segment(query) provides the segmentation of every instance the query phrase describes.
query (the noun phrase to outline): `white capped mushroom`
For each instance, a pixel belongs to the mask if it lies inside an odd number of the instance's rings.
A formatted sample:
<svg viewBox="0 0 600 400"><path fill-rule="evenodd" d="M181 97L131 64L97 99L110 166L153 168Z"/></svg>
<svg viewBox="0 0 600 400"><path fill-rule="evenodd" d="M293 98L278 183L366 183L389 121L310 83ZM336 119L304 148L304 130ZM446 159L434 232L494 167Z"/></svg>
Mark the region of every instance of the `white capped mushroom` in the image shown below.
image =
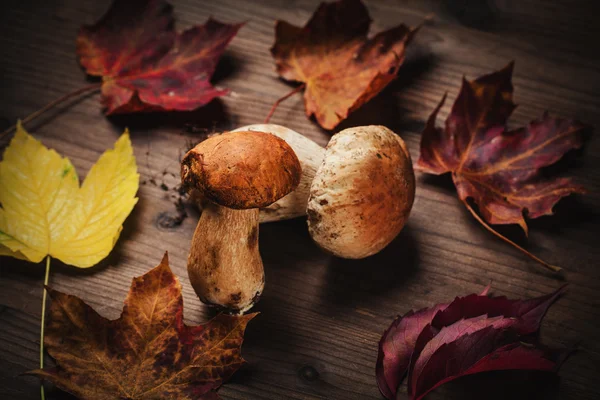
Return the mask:
<svg viewBox="0 0 600 400"><path fill-rule="evenodd" d="M415 179L410 155L402 139L386 127L380 126L364 126L346 129L334 135L327 146L324 160L318 170L311 186L307 209L309 230L312 237L319 246L337 256L345 258L363 258L378 252L388 245L404 227L414 201L415 189Z"/></svg>

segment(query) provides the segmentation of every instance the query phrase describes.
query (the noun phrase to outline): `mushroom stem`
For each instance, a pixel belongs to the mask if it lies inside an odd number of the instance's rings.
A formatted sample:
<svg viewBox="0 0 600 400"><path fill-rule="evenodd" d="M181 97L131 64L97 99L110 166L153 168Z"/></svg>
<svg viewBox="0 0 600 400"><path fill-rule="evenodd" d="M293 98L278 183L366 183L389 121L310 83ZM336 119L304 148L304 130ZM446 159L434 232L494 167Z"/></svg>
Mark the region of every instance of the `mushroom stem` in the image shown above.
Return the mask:
<svg viewBox="0 0 600 400"><path fill-rule="evenodd" d="M258 248L258 223L259 209L236 210L220 206L207 201L193 236L190 254L188 258L188 272L193 288L203 302L209 304L225 308L234 313L242 313L248 310L258 301L264 286L264 272L263 265Z"/></svg>

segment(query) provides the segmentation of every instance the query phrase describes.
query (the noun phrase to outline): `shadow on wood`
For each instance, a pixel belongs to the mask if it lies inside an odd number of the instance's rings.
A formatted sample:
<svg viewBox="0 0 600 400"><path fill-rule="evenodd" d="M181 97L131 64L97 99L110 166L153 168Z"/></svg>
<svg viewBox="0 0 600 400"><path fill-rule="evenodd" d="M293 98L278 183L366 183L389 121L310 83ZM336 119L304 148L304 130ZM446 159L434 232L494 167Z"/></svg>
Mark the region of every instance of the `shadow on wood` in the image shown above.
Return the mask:
<svg viewBox="0 0 600 400"><path fill-rule="evenodd" d="M536 219L531 219L527 220L530 229L535 230L540 230L549 233L553 235L560 236L565 234L565 229L581 227L582 224L591 223L598 223L600 220L600 215L597 210L582 198L581 195L572 195L560 200L554 208L554 215L541 217Z"/></svg>
<svg viewBox="0 0 600 400"><path fill-rule="evenodd" d="M470 376L466 376L447 383L434 390L427 398L453 400L473 400L477 399L502 400L508 399L515 400L554 400L559 398L559 388L560 378L555 374L537 371L493 371Z"/></svg>
<svg viewBox="0 0 600 400"><path fill-rule="evenodd" d="M326 283L323 287L323 297L329 302L340 305L348 305L354 307L363 306L374 301L376 297L382 295L391 290L397 290L417 272L419 261L419 254L416 241L408 224L400 233L396 239L380 252L364 259L356 260L351 260L334 257L329 264L326 275Z"/></svg>
<svg viewBox="0 0 600 400"><path fill-rule="evenodd" d="M457 196L456 188L453 182L450 174L434 175L421 172L415 170L416 179L418 187L426 185L438 188L443 190L445 194L450 194L456 197L458 202L459 200ZM412 161L416 163L416 159Z"/></svg>
<svg viewBox="0 0 600 400"><path fill-rule="evenodd" d="M237 54L227 49L226 51L220 58L214 73L211 79L211 83L215 86L221 82L226 80L230 78L234 78L241 72L239 66L244 64L244 60L241 60Z"/></svg>
<svg viewBox="0 0 600 400"><path fill-rule="evenodd" d="M485 1L479 0L461 0L457 1L443 2L445 6L446 11L457 19L462 24L477 29L485 31L493 31L497 29L498 19L500 12L494 1L490 0Z"/></svg>
<svg viewBox="0 0 600 400"><path fill-rule="evenodd" d="M223 102L217 98L206 105L193 111L180 111L145 113L127 114L113 115L108 117L109 121L120 131L127 127L130 128L132 136L137 135L148 135L148 131L163 127L183 130L185 125L189 124L206 129L214 131L219 131L228 130L235 125L234 119L229 115Z"/></svg>

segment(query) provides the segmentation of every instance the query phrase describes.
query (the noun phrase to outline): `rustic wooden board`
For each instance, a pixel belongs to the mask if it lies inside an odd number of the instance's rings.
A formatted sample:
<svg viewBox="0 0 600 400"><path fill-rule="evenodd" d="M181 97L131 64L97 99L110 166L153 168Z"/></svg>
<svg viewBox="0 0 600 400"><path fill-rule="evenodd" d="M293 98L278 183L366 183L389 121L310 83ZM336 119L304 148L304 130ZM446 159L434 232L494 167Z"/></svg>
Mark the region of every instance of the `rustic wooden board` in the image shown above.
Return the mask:
<svg viewBox="0 0 600 400"><path fill-rule="evenodd" d="M265 263L267 288L256 310L262 313L249 327L243 353L249 362L220 392L225 399L380 399L374 375L378 339L395 315L481 289L491 281L494 293L517 297L537 296L554 290L564 283L482 229L460 204L448 177L434 179L419 175L416 201L408 226L384 252L362 261L339 260L323 253L312 243L302 219L261 226L260 245ZM183 131L184 122L219 131L262 121L273 102L291 88L276 77L270 53L275 18L303 25L319 2L310 0L249 2L241 0L201 1L173 0L180 29L203 21L210 15L227 22L248 21L227 51L215 79L218 85L233 89L229 95L193 113L104 118L97 93L77 100L28 125L31 131L47 145L70 157L82 178L101 153L113 143L125 126L130 127L142 178L138 202L113 253L91 270L78 270L53 262L51 286L81 297L108 318L118 317L131 280L158 263L165 250L169 251L172 267L183 283L186 321L197 324L210 316L190 287L185 268L187 250L198 216L194 210L179 228L162 228L158 216L174 215L173 191L163 191L158 185L176 186L180 153L199 135ZM597 45L600 29L592 9L593 1L563 1L556 4L540 0L436 1L372 1L367 2L376 31L401 22L416 25L432 14L434 18L419 33L396 82L342 125L384 124L402 135L416 159L423 123L445 92L454 100L463 75L472 78L516 60L514 82L517 107L510 124L520 126L547 110L600 127L600 53ZM542 339L549 344L570 347L579 344L579 351L566 362L557 377L536 373L495 373L461 379L434 392L429 398L600 399L600 346L597 339L600 334L600 250L598 246L600 193L600 141L592 137L582 158L570 157L564 164L591 192L585 196L566 199L556 209L558 215L533 221L528 241L516 228L502 230L543 258L565 268L570 291L550 310L541 328ZM0 129L62 95L87 83L74 55L74 39L79 25L96 21L108 7L109 0L2 1L0 16ZM38 399L38 380L19 375L38 366L38 339L43 267L2 257L0 271L0 399ZM331 136L305 117L300 95L282 104L271 121L289 126L324 145ZM49 399L71 398L60 391L49 391ZM440 117L446 117L451 101L442 110Z"/></svg>

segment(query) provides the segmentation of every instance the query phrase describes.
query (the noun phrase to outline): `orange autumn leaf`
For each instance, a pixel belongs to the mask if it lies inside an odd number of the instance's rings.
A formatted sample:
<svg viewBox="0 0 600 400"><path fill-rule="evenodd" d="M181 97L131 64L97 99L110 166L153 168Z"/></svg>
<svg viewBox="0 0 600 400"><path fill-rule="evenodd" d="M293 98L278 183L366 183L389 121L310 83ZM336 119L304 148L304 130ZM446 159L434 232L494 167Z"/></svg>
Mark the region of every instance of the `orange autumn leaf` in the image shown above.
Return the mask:
<svg viewBox="0 0 600 400"><path fill-rule="evenodd" d="M369 40L367 36L371 21L367 10L360 0L342 0L332 3L322 3L307 24L302 29L283 21L276 21L276 39L271 51L276 63L277 73L286 80L302 82L306 85L304 96L307 117L315 115L317 122L326 129L333 129L352 112L360 107L384 89L396 77L397 72L405 57L405 48L417 31L402 24L396 27L379 33Z"/></svg>
<svg viewBox="0 0 600 400"><path fill-rule="evenodd" d="M166 254L161 263L143 276L134 278L120 318L108 321L79 298L49 289L52 300L45 344L49 354L56 360L57 368L31 371L31 374L50 381L60 388L82 399L104 400L119 399L218 399L215 390L239 368L244 362L240 352L246 325L256 314L240 316L219 315L201 326L189 326L183 323L183 303L180 284L168 265L168 258Z"/></svg>

